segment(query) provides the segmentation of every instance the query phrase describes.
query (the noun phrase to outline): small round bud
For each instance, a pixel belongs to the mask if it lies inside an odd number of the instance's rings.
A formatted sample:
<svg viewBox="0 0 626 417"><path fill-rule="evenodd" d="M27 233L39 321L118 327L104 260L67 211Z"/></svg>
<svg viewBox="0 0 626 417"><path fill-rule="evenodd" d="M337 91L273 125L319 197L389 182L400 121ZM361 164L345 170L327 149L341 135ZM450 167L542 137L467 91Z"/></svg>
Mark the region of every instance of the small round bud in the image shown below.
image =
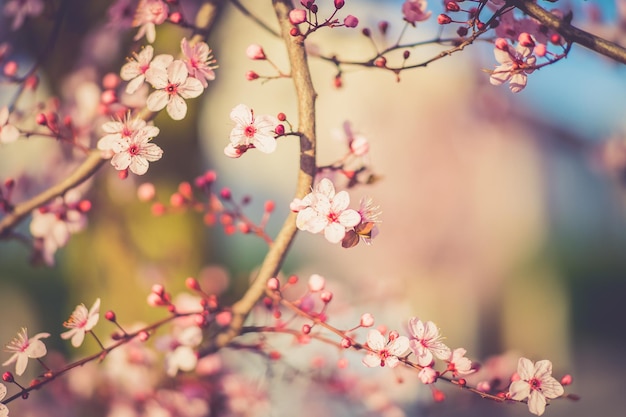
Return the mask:
<svg viewBox="0 0 626 417"><path fill-rule="evenodd" d="M22 392L21 397L21 398L25 400L29 398L29 392Z"/></svg>
<svg viewBox="0 0 626 417"><path fill-rule="evenodd" d="M407 60L410 56L410 52L409 50L405 50L403 53L403 59Z"/></svg>
<svg viewBox="0 0 626 417"><path fill-rule="evenodd" d="M193 195L193 191L192 187L190 183L185 181L186 182L181 182L178 187L178 192L183 196L188 199L191 199Z"/></svg>
<svg viewBox="0 0 626 417"><path fill-rule="evenodd" d="M446 3L446 10L452 12L456 12L460 10L460 6L455 2L453 1Z"/></svg>
<svg viewBox="0 0 626 417"><path fill-rule="evenodd" d="M378 67L383 68L386 66L386 58L381 56L374 61L374 65Z"/></svg>
<svg viewBox="0 0 626 417"><path fill-rule="evenodd" d="M157 203L159 202L155 203L151 206L151 213L155 216L159 216L163 215L166 211L166 207L161 203Z"/></svg>
<svg viewBox="0 0 626 417"><path fill-rule="evenodd" d="M249 59L256 60L265 60L266 56L263 49L260 45L256 44L250 44L246 50L246 54Z"/></svg>
<svg viewBox="0 0 626 417"><path fill-rule="evenodd" d="M311 292L317 292L323 290L325 286L325 278L320 275L316 274L312 274L309 279L308 283L308 287Z"/></svg>
<svg viewBox="0 0 626 417"><path fill-rule="evenodd" d="M491 384L487 381L481 381L477 383L476 388L478 391L485 392L489 392L491 389Z"/></svg>
<svg viewBox="0 0 626 417"><path fill-rule="evenodd" d="M348 15L344 20L344 24L346 27L353 28L357 27L359 22L358 18L352 15Z"/></svg>
<svg viewBox="0 0 626 417"><path fill-rule="evenodd" d="M441 391L437 389L433 389L432 391L433 399L435 402L443 402L445 399L445 394Z"/></svg>
<svg viewBox="0 0 626 417"><path fill-rule="evenodd" d="M35 118L35 120L38 125L45 126L47 125L47 118L45 114L43 113L39 113Z"/></svg>
<svg viewBox="0 0 626 417"><path fill-rule="evenodd" d="M185 281L185 285L188 289L196 291L201 291L201 288L199 282L193 277L187 277Z"/></svg>
<svg viewBox="0 0 626 417"><path fill-rule="evenodd" d="M269 352L269 358L273 360L277 360L281 358L281 353L277 351L273 351Z"/></svg>
<svg viewBox="0 0 626 417"><path fill-rule="evenodd" d="M292 25L297 25L306 21L307 14L306 10L300 9L292 9L289 13L289 20Z"/></svg>
<svg viewBox="0 0 626 417"><path fill-rule="evenodd" d="M90 211L92 207L92 203L88 200L81 200L78 204L77 209L82 213L86 213Z"/></svg>
<svg viewBox="0 0 626 417"><path fill-rule="evenodd" d="M275 277L271 277L267 282L267 288L272 291L276 291L279 290L280 286L280 281Z"/></svg>
<svg viewBox="0 0 626 417"><path fill-rule="evenodd" d="M128 177L129 173L128 169L126 169L118 171L118 177L120 180L124 180Z"/></svg>
<svg viewBox="0 0 626 417"><path fill-rule="evenodd" d="M266 213L270 213L274 211L275 207L275 205L274 201L270 200L269 200L265 202L264 206L264 210Z"/></svg>
<svg viewBox="0 0 626 417"><path fill-rule="evenodd" d="M171 195L170 200L170 205L177 208L181 207L184 205L185 201L184 197L181 194L176 192Z"/></svg>
<svg viewBox="0 0 626 417"><path fill-rule="evenodd" d="M389 342L390 341L396 340L399 336L399 333L397 331L393 330L394 331L390 331L388 338L389 338Z"/></svg>
<svg viewBox="0 0 626 417"><path fill-rule="evenodd" d="M374 317L369 313L364 313L361 317L360 322L360 326L363 327L369 327L373 326L374 322Z"/></svg>
<svg viewBox="0 0 626 417"><path fill-rule="evenodd" d="M346 349L351 347L352 345L352 343L351 339L347 338L343 338L341 341L341 347Z"/></svg>
<svg viewBox="0 0 626 417"><path fill-rule="evenodd" d="M569 374L567 374L563 376L560 381L561 385L565 386L570 385L571 385L573 381L573 377Z"/></svg>
<svg viewBox="0 0 626 417"><path fill-rule="evenodd" d="M526 32L522 32L518 37L518 41L520 45L525 47L529 47L531 48L535 46L535 42L530 34Z"/></svg>
<svg viewBox="0 0 626 417"><path fill-rule="evenodd" d="M14 377L12 373L8 371L6 372L4 372L2 376L3 381L10 383L11 383L14 381Z"/></svg>
<svg viewBox="0 0 626 417"><path fill-rule="evenodd" d="M390 24L386 21L380 21L378 24L378 28L381 33L381 34L385 35L387 32L389 25Z"/></svg>
<svg viewBox="0 0 626 417"><path fill-rule="evenodd" d="M304 324L301 329L302 333L308 335L311 331L312 328L311 327L309 324Z"/></svg>
<svg viewBox="0 0 626 417"><path fill-rule="evenodd" d="M258 79L259 77L259 76L256 72L249 70L246 74L246 78L248 81L252 81Z"/></svg>
<svg viewBox="0 0 626 417"><path fill-rule="evenodd" d="M113 89L117 88L120 84L121 82L121 78L115 73L110 72L112 73L109 73L105 74L102 80L102 84L105 89Z"/></svg>
<svg viewBox="0 0 626 417"><path fill-rule="evenodd" d="M334 5L337 10L342 8L345 4L345 1L343 0L334 0Z"/></svg>
<svg viewBox="0 0 626 417"><path fill-rule="evenodd" d="M25 88L32 91L32 90L36 90L39 84L39 77L36 75L32 75L28 77L27 78L24 83Z"/></svg>
<svg viewBox="0 0 626 417"><path fill-rule="evenodd" d="M329 291L324 291L320 294L320 298L322 301L323 302L327 304L328 303L332 300L333 296L333 293Z"/></svg>
<svg viewBox="0 0 626 417"><path fill-rule="evenodd" d="M250 233L251 232L251 228L249 224L244 222L239 222L237 225L238 228L241 233L246 234Z"/></svg>
<svg viewBox="0 0 626 417"><path fill-rule="evenodd" d="M290 29L290 36L295 37L300 35L300 32L298 28L294 27Z"/></svg>
<svg viewBox="0 0 626 417"><path fill-rule="evenodd" d="M154 184L150 183L143 183L138 187L137 192L138 199L143 202L147 202L153 200L156 194L156 190Z"/></svg>
<svg viewBox="0 0 626 417"><path fill-rule="evenodd" d="M296 284L298 281L298 277L295 275L291 275L288 279L288 283L294 285L292 284Z"/></svg>
<svg viewBox="0 0 626 417"><path fill-rule="evenodd" d="M498 38L495 42L495 46L496 48L501 50L506 51L508 50L508 42L506 39L502 38Z"/></svg>
<svg viewBox="0 0 626 417"><path fill-rule="evenodd" d="M226 327L227 326L231 323L232 319L232 312L228 311L223 311L215 315L215 320L218 325L222 327Z"/></svg>
<svg viewBox="0 0 626 417"><path fill-rule="evenodd" d="M362 34L367 37L370 37L371 35L371 30L369 28L366 28L362 29Z"/></svg>
<svg viewBox="0 0 626 417"><path fill-rule="evenodd" d="M170 22L174 23L175 24L179 24L183 20L180 12L175 12L171 14L170 14L168 18Z"/></svg>
<svg viewBox="0 0 626 417"><path fill-rule="evenodd" d="M231 199L232 195L232 194L229 188L225 187L220 191L220 195L223 199L227 200Z"/></svg>
<svg viewBox="0 0 626 417"><path fill-rule="evenodd" d="M314 5L311 5L310 9L312 13L316 14L318 11L319 10L317 5L313 4Z"/></svg>
<svg viewBox="0 0 626 417"><path fill-rule="evenodd" d="M275 129L275 134L279 136L280 136L284 135L285 131L284 125L280 124L278 124Z"/></svg>
<svg viewBox="0 0 626 417"><path fill-rule="evenodd" d="M116 320L116 316L114 312L110 310L106 312L105 315L106 320L113 322L117 321Z"/></svg>
<svg viewBox="0 0 626 417"><path fill-rule="evenodd" d="M105 105L109 105L114 103L118 100L116 92L113 90L109 89L103 91L100 98L101 102L105 104Z"/></svg>
<svg viewBox="0 0 626 417"><path fill-rule="evenodd" d="M550 42L555 45L560 45L562 42L562 37L557 33L553 34L552 34L550 38Z"/></svg>
<svg viewBox="0 0 626 417"><path fill-rule="evenodd" d="M543 57L546 55L547 51L547 49L545 44L536 44L536 45L533 50L534 54L539 57Z"/></svg>
<svg viewBox="0 0 626 417"><path fill-rule="evenodd" d="M12 77L16 75L18 68L18 64L14 61L8 61L4 66L3 71L5 76L10 77Z"/></svg>
<svg viewBox="0 0 626 417"><path fill-rule="evenodd" d="M448 24L452 22L452 20L449 16L444 14L440 14L437 19L438 24L443 25L444 25Z"/></svg>
<svg viewBox="0 0 626 417"><path fill-rule="evenodd" d="M286 116L283 112L279 112L281 113L278 113L277 118L279 121L283 122L285 121L287 117Z"/></svg>
<svg viewBox="0 0 626 417"><path fill-rule="evenodd" d="M144 342L148 340L150 336L148 332L146 331L141 331L137 336L137 337L140 341Z"/></svg>
<svg viewBox="0 0 626 417"><path fill-rule="evenodd" d="M478 21L476 24L477 29L481 31L486 29L486 24L484 22Z"/></svg>
<svg viewBox="0 0 626 417"><path fill-rule="evenodd" d="M336 88L341 88L342 86L342 79L341 75L336 75L333 81L333 86Z"/></svg>

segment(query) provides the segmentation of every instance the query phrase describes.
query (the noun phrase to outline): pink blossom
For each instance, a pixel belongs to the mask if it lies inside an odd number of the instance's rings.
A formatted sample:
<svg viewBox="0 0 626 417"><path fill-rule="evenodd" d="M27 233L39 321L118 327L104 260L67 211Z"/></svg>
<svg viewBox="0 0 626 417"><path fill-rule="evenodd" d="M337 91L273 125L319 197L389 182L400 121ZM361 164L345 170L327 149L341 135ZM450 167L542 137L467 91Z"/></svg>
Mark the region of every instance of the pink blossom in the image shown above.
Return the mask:
<svg viewBox="0 0 626 417"><path fill-rule="evenodd" d="M353 28L357 27L359 22L358 18L352 15L348 15L344 20L344 24L346 27Z"/></svg>
<svg viewBox="0 0 626 417"><path fill-rule="evenodd" d="M246 149L252 146L265 153L269 153L274 152L276 148L275 129L279 122L275 116L267 115L255 116L253 110L243 104L239 104L230 112L230 117L236 124L230 134L230 147L235 150L240 149L245 152Z"/></svg>
<svg viewBox="0 0 626 417"><path fill-rule="evenodd" d="M134 40L139 40L145 35L149 43L154 43L156 36L156 29L155 25L159 25L166 21L169 11L167 4L161 0L141 0L136 11L132 26L135 27L140 27L138 32L134 38Z"/></svg>
<svg viewBox="0 0 626 417"><path fill-rule="evenodd" d="M266 56L263 49L261 45L256 44L252 44L247 47L246 52L247 57L252 60L265 60Z"/></svg>
<svg viewBox="0 0 626 417"><path fill-rule="evenodd" d="M112 157L114 154L112 147L115 142L123 139L126 140L130 139L139 129L144 129L150 138L158 135L160 131L158 127L147 124L145 120L140 117L131 118L130 112L127 112L123 119L111 121L104 123L101 128L107 134L100 138L97 144L98 149L102 151L103 157L108 158Z"/></svg>
<svg viewBox="0 0 626 417"><path fill-rule="evenodd" d="M517 93L525 88L527 81L527 74L533 73L536 59L532 54L531 48L522 46L518 44L515 49L507 43L505 48L495 46L494 53L496 60L500 63L491 74L490 81L491 85L500 85L509 80L509 87L512 92Z"/></svg>
<svg viewBox="0 0 626 417"><path fill-rule="evenodd" d="M191 326L182 330L172 342L173 350L167 354L166 359L167 374L172 377L176 375L179 370L186 371L192 371L196 366L198 362L198 357L194 349L196 347L202 342L202 333L201 329L195 326Z"/></svg>
<svg viewBox="0 0 626 417"><path fill-rule="evenodd" d="M374 322L374 318L372 314L368 313L365 313L361 316L360 321L360 326L363 327L369 327L373 326Z"/></svg>
<svg viewBox="0 0 626 417"><path fill-rule="evenodd" d="M466 349L462 348L458 348L450 351L450 357L446 360L448 364L447 370L451 372L455 378L459 375L465 375L473 373L472 365L471 360L465 357Z"/></svg>
<svg viewBox="0 0 626 417"><path fill-rule="evenodd" d="M367 367L388 366L394 369L399 363L399 357L405 356L409 349L409 340L404 336L400 336L393 338L390 337L387 342L381 332L375 329L370 329L367 338L367 345L374 351L369 353L363 358L363 362Z"/></svg>
<svg viewBox="0 0 626 417"><path fill-rule="evenodd" d="M120 77L124 80L129 82L126 88L126 93L132 94L144 83L147 70L152 67L157 67L165 69L174 60L173 56L166 54L159 55L153 58L154 50L151 45L147 45L138 53L133 53L133 58L130 58L128 63L122 66L120 73Z"/></svg>
<svg viewBox="0 0 626 417"><path fill-rule="evenodd" d="M530 412L539 416L544 413L547 400L562 396L564 392L562 385L551 375L552 371L552 363L548 360L542 360L534 364L528 359L523 357L519 359L517 373L520 379L511 383L509 390L512 400L521 401L528 398L528 406Z"/></svg>
<svg viewBox="0 0 626 417"><path fill-rule="evenodd" d="M158 67L151 67L146 72L146 79L156 90L149 95L146 104L148 109L152 111L159 111L167 106L167 111L171 118L175 120L181 120L186 116L187 110L187 105L184 99L193 98L197 97L202 93L204 89L201 82L197 79L189 76L187 68L183 61L177 60L171 63L166 69Z"/></svg>
<svg viewBox="0 0 626 417"><path fill-rule="evenodd" d="M425 366L427 367L422 368L418 374L418 377L422 383L427 384L431 384L435 382L436 382L437 378L439 375L439 373L429 366Z"/></svg>
<svg viewBox="0 0 626 417"><path fill-rule="evenodd" d="M9 143L13 142L17 140L20 134L19 130L14 126L9 123L9 110L7 106L3 106L0 110L0 143Z"/></svg>
<svg viewBox="0 0 626 417"><path fill-rule="evenodd" d="M189 44L186 38L183 38L181 42L181 49L184 56L183 62L185 62L190 77L197 78L205 89L208 85L208 81L211 81L215 79L215 74L214 69L217 68L216 61L213 57L212 52L207 43L203 42L196 42L193 46Z"/></svg>
<svg viewBox="0 0 626 417"><path fill-rule="evenodd" d="M427 0L405 0L402 6L402 10L405 20L413 25L417 22L427 20L431 16L432 12L430 11L426 11L427 5Z"/></svg>
<svg viewBox="0 0 626 417"><path fill-rule="evenodd" d="M340 243L346 234L346 229L356 226L361 220L361 215L355 210L349 209L350 200L350 196L347 191L341 191L335 194L335 186L328 178L324 178L316 185L314 190L303 198L301 202L302 209L298 212L296 219L296 225L299 229L314 233L324 232L324 236L330 243Z"/></svg>
<svg viewBox="0 0 626 417"><path fill-rule="evenodd" d="M312 292L318 292L324 289L325 285L325 278L320 275L316 274L312 274L309 279L308 284L309 290Z"/></svg>
<svg viewBox="0 0 626 417"><path fill-rule="evenodd" d="M43 2L40 0L9 0L5 5L3 10L6 17L13 17L12 30L16 30L20 28L27 16L35 17L39 15L43 12L44 6Z"/></svg>
<svg viewBox="0 0 626 417"><path fill-rule="evenodd" d="M41 239L42 246L41 250L44 262L48 265L54 265L54 253L60 248L66 245L69 240L70 235L78 232L84 229L86 225L86 217L80 207L81 195L77 190L74 189L67 192L64 197L58 197L42 209L35 209L32 213L32 220L30 224L30 231L34 238Z"/></svg>
<svg viewBox="0 0 626 417"><path fill-rule="evenodd" d="M24 372L28 363L28 359L35 359L43 357L48 353L45 345L40 339L49 337L50 333L39 333L29 339L26 327L22 328L16 337L5 347L8 352L15 352L9 359L1 365L6 366L16 361L16 374L21 376Z"/></svg>
<svg viewBox="0 0 626 417"><path fill-rule="evenodd" d="M63 325L71 330L69 330L61 334L62 339L66 340L71 338L71 342L74 347L78 347L83 343L85 335L88 332L96 325L99 319L100 297L94 303L92 307L88 310L84 304L78 305L73 312L70 317Z"/></svg>
<svg viewBox="0 0 626 417"><path fill-rule="evenodd" d="M161 148L150 142L151 138L152 126L146 126L133 133L131 137L126 137L115 140L112 145L112 149L115 154L111 159L111 163L115 169L120 170L128 169L137 175L142 175L146 173L150 163L161 159L163 152Z"/></svg>
<svg viewBox="0 0 626 417"><path fill-rule="evenodd" d="M409 321L409 331L411 335L410 346L416 356L417 362L420 366L430 366L434 359L433 355L440 359L444 360L450 358L450 349L441 340L439 330L432 321L423 322L414 316Z"/></svg>
<svg viewBox="0 0 626 417"><path fill-rule="evenodd" d="M289 13L289 19L291 24L293 25L297 25L306 21L307 12L303 9L292 9Z"/></svg>

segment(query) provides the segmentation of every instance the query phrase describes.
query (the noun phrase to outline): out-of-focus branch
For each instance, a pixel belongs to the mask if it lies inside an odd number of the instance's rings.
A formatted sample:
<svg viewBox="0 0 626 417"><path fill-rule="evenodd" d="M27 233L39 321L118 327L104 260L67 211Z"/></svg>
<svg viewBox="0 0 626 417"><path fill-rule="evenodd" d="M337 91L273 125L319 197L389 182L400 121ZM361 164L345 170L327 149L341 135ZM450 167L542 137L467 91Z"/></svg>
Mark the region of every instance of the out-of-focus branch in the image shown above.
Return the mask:
<svg viewBox="0 0 626 417"><path fill-rule="evenodd" d="M300 166L295 196L301 198L310 192L316 170L315 106L316 94L312 81L302 37L294 37L290 35L291 24L287 16L292 7L292 2L288 0L273 0L274 9L281 28L281 37L285 40L287 52L291 66L291 73L297 95L298 111L298 130L300 134ZM296 213L290 213L287 218L265 258L256 278L242 298L232 306L233 319L229 327L215 341L216 347L222 347L226 345L241 332L245 319L256 303L265 293L267 280L277 274L297 231L295 220Z"/></svg>
<svg viewBox="0 0 626 417"><path fill-rule="evenodd" d="M13 211L0 220L0 239L10 235L10 231L35 209L47 203L53 199L64 194L70 189L79 185L92 176L106 161L102 159L100 151L92 151L84 162L69 176L58 183L30 199L19 204L14 207Z"/></svg>
<svg viewBox="0 0 626 417"><path fill-rule="evenodd" d="M561 19L555 15L544 9L532 0L511 0L510 3L522 11L540 22L547 27L555 31L561 35L569 42L577 43L605 56L626 65L626 48L573 26L565 19Z"/></svg>

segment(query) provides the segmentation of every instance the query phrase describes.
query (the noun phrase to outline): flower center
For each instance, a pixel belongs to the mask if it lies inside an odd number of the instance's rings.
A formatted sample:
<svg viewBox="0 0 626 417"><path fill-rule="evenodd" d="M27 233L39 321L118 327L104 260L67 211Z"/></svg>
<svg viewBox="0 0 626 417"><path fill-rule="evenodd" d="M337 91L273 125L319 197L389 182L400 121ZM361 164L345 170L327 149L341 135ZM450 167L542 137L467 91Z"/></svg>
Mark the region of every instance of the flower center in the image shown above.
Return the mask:
<svg viewBox="0 0 626 417"><path fill-rule="evenodd" d="M257 130L253 125L247 125L244 129L244 135L249 138L252 138L255 134Z"/></svg>
<svg viewBox="0 0 626 417"><path fill-rule="evenodd" d="M330 212L327 216L328 220L332 223L333 223L338 221L339 215L338 214L334 212Z"/></svg>
<svg viewBox="0 0 626 417"><path fill-rule="evenodd" d="M133 144L129 146L128 151L131 155L135 156L139 154L140 153L140 149L138 145L134 144Z"/></svg>
<svg viewBox="0 0 626 417"><path fill-rule="evenodd" d="M166 92L171 95L175 95L177 93L177 89L178 85L176 84L171 83L167 85L165 89Z"/></svg>
<svg viewBox="0 0 626 417"><path fill-rule="evenodd" d="M530 388L533 390L540 390L541 388L541 382L540 380L536 378L532 378L529 382Z"/></svg>

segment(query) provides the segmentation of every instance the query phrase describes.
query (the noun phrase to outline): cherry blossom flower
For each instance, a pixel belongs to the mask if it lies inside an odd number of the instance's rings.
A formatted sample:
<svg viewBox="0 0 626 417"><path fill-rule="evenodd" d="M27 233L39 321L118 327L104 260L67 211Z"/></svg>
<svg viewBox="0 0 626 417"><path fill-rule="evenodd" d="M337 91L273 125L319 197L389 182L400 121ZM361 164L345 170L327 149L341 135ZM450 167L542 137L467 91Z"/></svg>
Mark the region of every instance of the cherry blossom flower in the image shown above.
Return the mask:
<svg viewBox="0 0 626 417"><path fill-rule="evenodd" d="M185 57L182 61L186 64L189 76L199 80L204 88L207 88L208 82L215 79L215 74L214 69L217 68L216 61L213 57L212 52L207 43L203 42L196 42L193 46L189 44L186 38L183 38L181 42L181 50Z"/></svg>
<svg viewBox="0 0 626 417"><path fill-rule="evenodd" d="M133 58L130 58L128 62L121 67L120 76L124 81L129 81L125 91L129 94L133 94L145 81L145 74L148 69L152 67L158 67L164 69L174 60L173 56L166 54L158 55L154 58L154 50L151 45L147 45L138 53L133 53Z"/></svg>
<svg viewBox="0 0 626 417"><path fill-rule="evenodd" d="M432 321L423 322L414 316L409 321L409 331L411 335L410 346L416 356L417 361L420 366L430 366L434 359L433 355L438 358L444 360L450 358L450 348L445 345L441 340L439 330Z"/></svg>
<svg viewBox="0 0 626 417"><path fill-rule="evenodd" d="M85 228L86 224L86 217L84 213L88 210L90 204L83 204L85 200L81 200L81 193L75 189L67 191L64 197L58 197L45 207L33 210L32 215L32 220L30 224L30 231L34 238L40 239L41 250L41 254L45 263L50 266L54 265L54 253L60 248L66 245L71 234L77 233Z"/></svg>
<svg viewBox="0 0 626 417"><path fill-rule="evenodd" d="M346 191L335 192L334 184L328 179L324 178L316 186L312 192L299 201L299 205L292 203L292 207L299 208L296 223L298 229L311 232L315 234L324 231L325 238L332 243L337 243L341 241L346 234L346 229L351 228L357 225L361 222L361 215L355 210L347 208L351 199Z"/></svg>
<svg viewBox="0 0 626 417"><path fill-rule="evenodd" d="M167 370L166 372L169 376L173 377L177 374L179 370L188 371L195 369L199 358L194 350L202 341L202 333L201 329L195 326L194 326L183 329L173 342L175 348L166 357Z"/></svg>
<svg viewBox="0 0 626 417"><path fill-rule="evenodd" d="M152 111L159 111L166 107L167 112L173 120L181 120L186 116L187 110L187 105L184 99L194 98L199 96L204 90L201 82L197 79L189 76L185 62L178 60L174 60L167 68L155 67L149 68L146 72L146 79L156 90L149 95L146 104L148 109Z"/></svg>
<svg viewBox="0 0 626 417"><path fill-rule="evenodd" d="M159 128L151 125L147 125L147 122L143 119L139 117L131 118L130 112L128 112L123 119L110 121L103 124L101 128L107 134L99 139L97 146L103 153L103 157L108 158L112 157L114 153L112 148L114 143L122 139L128 140L132 137L134 133L141 129L145 130L149 137L154 137L158 135L160 131Z"/></svg>
<svg viewBox="0 0 626 417"><path fill-rule="evenodd" d="M9 411L5 404L4 405L1 401L3 400L7 393L7 389L5 385L0 383L0 417L6 417L9 415Z"/></svg>
<svg viewBox="0 0 626 417"><path fill-rule="evenodd" d="M14 126L9 123L9 110L7 106L3 106L0 110L0 143L9 143L13 142L17 140L20 134L19 130Z"/></svg>
<svg viewBox="0 0 626 417"><path fill-rule="evenodd" d="M446 360L448 363L447 370L451 372L455 378L459 375L465 375L473 373L475 371L472 367L471 360L465 357L466 349L462 348L458 348L450 351L450 357Z"/></svg>
<svg viewBox="0 0 626 417"><path fill-rule="evenodd" d="M13 17L12 30L16 30L21 27L27 16L35 17L39 15L43 12L44 6L43 2L40 0L9 0L4 7L4 14L8 17Z"/></svg>
<svg viewBox="0 0 626 417"><path fill-rule="evenodd" d="M421 21L427 20L431 16L432 12L430 11L426 11L427 5L427 0L405 0L402 6L402 10L404 17L406 21L414 26L416 22Z"/></svg>
<svg viewBox="0 0 626 417"><path fill-rule="evenodd" d="M505 40L501 38L496 41L494 52L496 60L500 63L491 74L489 82L493 85L502 85L504 82L509 81L509 87L512 92L517 93L524 89L527 83L527 75L533 72L536 61L536 57L532 53L532 49L518 44L515 49Z"/></svg>
<svg viewBox="0 0 626 417"><path fill-rule="evenodd" d="M230 134L230 144L227 148L231 147L236 153L239 149L239 155L244 152L249 148L254 147L265 153L271 153L275 151L276 147L276 140L274 136L274 131L279 122L275 116L267 115L255 116L253 110L243 104L239 104L230 112L230 117L236 124Z"/></svg>
<svg viewBox="0 0 626 417"><path fill-rule="evenodd" d="M368 367L387 366L394 369L399 363L399 357L405 356L409 349L409 341L407 337L403 336L398 336L394 338L390 337L388 341L385 341L385 339L381 332L375 329L370 329L367 338L367 345L374 351L367 354L363 359L363 363Z"/></svg>
<svg viewBox="0 0 626 417"><path fill-rule="evenodd" d="M548 360L541 360L534 364L528 359L523 357L519 359L517 373L520 379L513 382L508 390L512 400L521 401L528 398L528 406L530 412L539 416L544 413L547 400L562 396L564 392L562 385L551 375L552 371L552 363Z"/></svg>
<svg viewBox="0 0 626 417"><path fill-rule="evenodd" d="M62 339L66 340L71 338L71 342L74 347L78 347L83 343L85 335L88 332L96 325L99 319L100 297L94 303L92 307L88 310L84 304L78 305L73 312L70 317L63 325L71 330L69 330L61 334Z"/></svg>
<svg viewBox="0 0 626 417"><path fill-rule="evenodd" d="M142 175L146 173L149 166L149 162L154 162L161 159L163 152L160 147L150 142L153 131L152 126L146 126L133 133L131 137L125 137L115 140L112 145L112 149L115 154L111 159L111 163L115 169L120 170L128 169L137 175Z"/></svg>
<svg viewBox="0 0 626 417"><path fill-rule="evenodd" d="M418 377L423 384L431 384L435 382L436 382L437 378L440 374L430 366L426 366L419 371L418 376Z"/></svg>
<svg viewBox="0 0 626 417"><path fill-rule="evenodd" d="M15 352L9 359L1 365L6 366L16 361L16 374L20 377L24 372L28 363L28 359L35 359L40 358L46 355L47 351L45 344L40 339L49 337L50 333L39 333L29 339L26 327L22 328L16 337L7 345L5 350L8 352Z"/></svg>
<svg viewBox="0 0 626 417"><path fill-rule="evenodd" d="M167 4L161 0L141 0L136 11L132 26L135 27L140 27L138 32L134 38L134 40L139 40L145 35L148 42L153 43L156 37L156 25L161 24L167 19L169 12Z"/></svg>

